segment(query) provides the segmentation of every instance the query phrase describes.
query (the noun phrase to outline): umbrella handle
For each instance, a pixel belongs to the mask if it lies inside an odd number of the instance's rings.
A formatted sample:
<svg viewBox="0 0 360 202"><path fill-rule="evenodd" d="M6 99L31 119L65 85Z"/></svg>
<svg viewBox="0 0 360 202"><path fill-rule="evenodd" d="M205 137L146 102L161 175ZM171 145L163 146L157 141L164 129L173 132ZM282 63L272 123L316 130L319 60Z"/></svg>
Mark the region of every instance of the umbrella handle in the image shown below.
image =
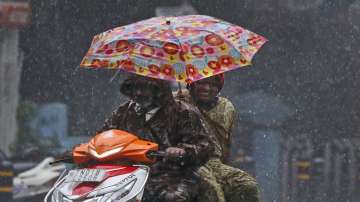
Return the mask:
<svg viewBox="0 0 360 202"><path fill-rule="evenodd" d="M184 101L185 99L184 94L183 96L182 88L180 82L178 82L178 88L177 95L175 95L179 98L177 99Z"/></svg>
<svg viewBox="0 0 360 202"><path fill-rule="evenodd" d="M178 82L178 92L181 96L182 94L182 88L180 82Z"/></svg>

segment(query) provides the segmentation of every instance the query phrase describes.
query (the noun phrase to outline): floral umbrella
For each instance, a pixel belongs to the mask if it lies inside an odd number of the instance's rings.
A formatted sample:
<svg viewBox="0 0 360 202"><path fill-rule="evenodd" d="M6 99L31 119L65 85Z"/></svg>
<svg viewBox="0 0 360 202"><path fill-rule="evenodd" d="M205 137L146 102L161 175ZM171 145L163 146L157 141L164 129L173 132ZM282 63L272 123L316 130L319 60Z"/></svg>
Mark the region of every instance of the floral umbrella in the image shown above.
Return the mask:
<svg viewBox="0 0 360 202"><path fill-rule="evenodd" d="M119 69L140 75L156 78L188 83L237 68L249 65L254 55L267 40L263 37L241 27L212 17L200 15L188 15L177 17L156 17L112 29L97 35L93 39L91 46L86 55L83 59L80 66L87 68L102 68Z"/></svg>

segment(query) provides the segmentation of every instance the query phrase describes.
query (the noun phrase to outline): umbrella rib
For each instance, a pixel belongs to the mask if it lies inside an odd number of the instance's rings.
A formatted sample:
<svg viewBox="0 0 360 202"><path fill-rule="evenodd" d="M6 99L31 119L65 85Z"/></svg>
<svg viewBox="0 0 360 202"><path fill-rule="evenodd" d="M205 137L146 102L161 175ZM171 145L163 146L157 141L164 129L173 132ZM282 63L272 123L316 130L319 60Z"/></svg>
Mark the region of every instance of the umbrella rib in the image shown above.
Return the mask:
<svg viewBox="0 0 360 202"><path fill-rule="evenodd" d="M173 35L173 36L176 40L177 41L179 46L180 46L181 52L183 49L183 47L182 47L180 39L174 34ZM185 69L185 73L188 78L188 75L186 69L186 60L184 56L183 67ZM173 32L171 33L175 33L173 31L173 27L170 25L169 24L170 30Z"/></svg>
<svg viewBox="0 0 360 202"><path fill-rule="evenodd" d="M118 75L121 70L121 68L120 68L118 69L117 69L116 73L113 75L109 82L110 83L114 82L113 81Z"/></svg>

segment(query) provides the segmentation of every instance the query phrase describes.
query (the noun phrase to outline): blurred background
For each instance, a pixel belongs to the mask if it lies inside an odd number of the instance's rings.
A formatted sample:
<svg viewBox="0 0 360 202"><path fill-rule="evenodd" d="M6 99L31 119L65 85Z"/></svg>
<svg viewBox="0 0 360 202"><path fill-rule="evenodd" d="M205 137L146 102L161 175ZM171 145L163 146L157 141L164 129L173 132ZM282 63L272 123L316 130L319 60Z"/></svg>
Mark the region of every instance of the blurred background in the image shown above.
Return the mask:
<svg viewBox="0 0 360 202"><path fill-rule="evenodd" d="M221 94L231 100L237 108L239 118L233 141L230 163L255 175L261 188L264 201L289 202L317 201L322 202L360 201L360 109L360 0L201 0L186 1L176 0L168 1L154 0L150 1L130 0L50 0L8 1L0 0L0 182L0 197L6 198L26 188L11 185L12 179L20 172L35 166L47 156L52 156L82 141L88 140L101 125L104 120L118 104L126 99L119 94L119 84L126 75L121 73L111 80L115 72L104 70L79 70L79 63L89 47L93 36L106 30L155 16L197 14L210 15L244 27L270 39L255 57L252 67L235 70L225 75L225 87Z"/></svg>

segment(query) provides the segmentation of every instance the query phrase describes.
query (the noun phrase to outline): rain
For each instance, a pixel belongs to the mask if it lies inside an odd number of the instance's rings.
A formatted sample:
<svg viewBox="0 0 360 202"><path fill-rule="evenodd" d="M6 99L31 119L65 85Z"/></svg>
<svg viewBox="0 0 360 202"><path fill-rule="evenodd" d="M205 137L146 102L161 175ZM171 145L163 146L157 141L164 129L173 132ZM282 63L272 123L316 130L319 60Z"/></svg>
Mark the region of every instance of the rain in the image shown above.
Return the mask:
<svg viewBox="0 0 360 202"><path fill-rule="evenodd" d="M94 36L108 30L157 16L208 15L238 25L264 37L268 40L253 58L250 66L241 67L225 73L225 84L220 94L234 104L237 114L228 164L245 171L254 176L260 188L261 200L267 202L360 202L360 104L360 0L299 0L171 0L146 0L0 0L0 138L0 201L42 201L56 178L39 185L27 185L16 181L20 174L37 166L48 157L54 158L93 137L113 110L128 99L119 92L120 84L130 74L119 70L81 68L80 64L90 47ZM177 83L172 88L177 91Z"/></svg>

